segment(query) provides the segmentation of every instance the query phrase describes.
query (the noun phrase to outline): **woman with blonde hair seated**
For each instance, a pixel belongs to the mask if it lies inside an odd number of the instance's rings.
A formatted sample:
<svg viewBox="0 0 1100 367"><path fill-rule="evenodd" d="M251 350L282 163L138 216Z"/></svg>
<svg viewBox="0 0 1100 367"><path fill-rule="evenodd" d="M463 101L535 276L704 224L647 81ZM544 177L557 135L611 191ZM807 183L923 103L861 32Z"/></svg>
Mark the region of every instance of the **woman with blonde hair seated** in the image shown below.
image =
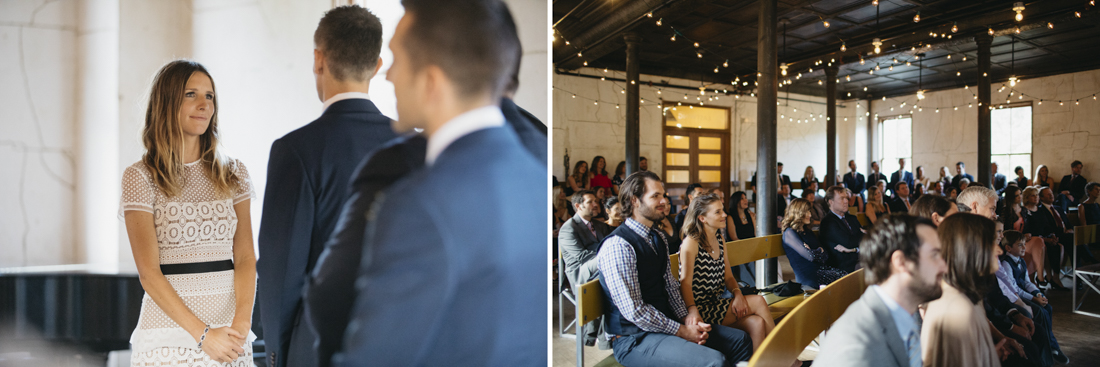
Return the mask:
<svg viewBox="0 0 1100 367"><path fill-rule="evenodd" d="M768 306L762 295L743 295L724 254L724 244L717 232L726 226L726 215L720 198L713 194L704 194L692 199L680 234L684 237L680 249L680 274L681 294L689 309L695 306L704 323L724 325L745 331L752 338L754 351L775 326ZM733 294L733 298L720 298L726 288Z"/></svg>
<svg viewBox="0 0 1100 367"><path fill-rule="evenodd" d="M821 246L816 236L811 230L810 226L812 218L811 211L811 203L804 199L795 199L787 209L781 224L782 232L782 246L789 260L797 281L807 288L816 289L827 285L847 275L845 271L826 265L830 254Z"/></svg>
<svg viewBox="0 0 1100 367"><path fill-rule="evenodd" d="M889 207L884 202L883 193L881 190L881 186L877 185L868 188L868 201L866 207L865 215L867 216L869 221L873 224L881 217L890 213Z"/></svg>

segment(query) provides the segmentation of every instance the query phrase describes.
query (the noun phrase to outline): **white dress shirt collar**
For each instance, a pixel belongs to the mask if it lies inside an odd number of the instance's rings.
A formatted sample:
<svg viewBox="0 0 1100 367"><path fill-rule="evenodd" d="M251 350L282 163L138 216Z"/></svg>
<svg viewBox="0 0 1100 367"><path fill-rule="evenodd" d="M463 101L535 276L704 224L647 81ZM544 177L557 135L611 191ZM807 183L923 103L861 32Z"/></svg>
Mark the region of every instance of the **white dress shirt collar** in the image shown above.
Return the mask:
<svg viewBox="0 0 1100 367"><path fill-rule="evenodd" d="M358 92L346 92L331 96L328 100L324 101L323 106L322 113L328 109L331 105L337 102L348 99L363 99L370 100L370 96L366 93Z"/></svg>
<svg viewBox="0 0 1100 367"><path fill-rule="evenodd" d="M468 111L457 116L445 123L428 138L426 154L426 165L431 166L442 152L453 142L466 135L482 129L503 126L505 119L499 107L495 105L490 105Z"/></svg>

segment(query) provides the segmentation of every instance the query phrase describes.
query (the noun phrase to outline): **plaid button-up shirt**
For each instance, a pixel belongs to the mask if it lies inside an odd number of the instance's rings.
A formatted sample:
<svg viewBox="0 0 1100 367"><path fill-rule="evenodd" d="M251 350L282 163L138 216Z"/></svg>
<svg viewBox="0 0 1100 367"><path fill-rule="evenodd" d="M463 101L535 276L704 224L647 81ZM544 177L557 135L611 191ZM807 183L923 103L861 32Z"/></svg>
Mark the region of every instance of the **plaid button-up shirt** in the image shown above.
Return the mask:
<svg viewBox="0 0 1100 367"><path fill-rule="evenodd" d="M637 259L633 248L624 238L611 235L601 247L598 254L598 267L606 283L613 302L619 309L623 317L645 331L662 333L675 335L682 323L669 318L653 306L645 303L642 298L637 269ZM687 315L687 309L680 293L680 284L678 278L671 274L671 269L666 260L664 272L665 289L668 293L670 304L677 317L681 319ZM647 245L656 251L656 247L649 239L650 228L629 217L624 224L644 239ZM668 241L661 231L657 231L662 240Z"/></svg>

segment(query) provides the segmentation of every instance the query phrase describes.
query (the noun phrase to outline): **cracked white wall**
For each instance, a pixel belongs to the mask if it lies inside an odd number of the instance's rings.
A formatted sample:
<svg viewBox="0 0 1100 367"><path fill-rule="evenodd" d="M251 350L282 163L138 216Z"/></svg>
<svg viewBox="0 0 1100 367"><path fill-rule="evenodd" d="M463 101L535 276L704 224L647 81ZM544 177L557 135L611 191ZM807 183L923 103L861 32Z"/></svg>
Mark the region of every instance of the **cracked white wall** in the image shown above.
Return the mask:
<svg viewBox="0 0 1100 367"><path fill-rule="evenodd" d="M1100 181L1100 101L1092 99L1092 95L1100 92L1100 70L1081 72L1024 80L1015 89L1027 95L1021 100L1017 95L1010 98L1013 103L1031 101L1033 106L1032 153L1032 168L1044 163L1050 168L1050 176L1057 181L1070 172L1069 163L1077 159L1084 163L1083 176L1093 181ZM952 90L926 93L926 99L921 104L925 110L913 114L913 161L909 167L925 166L927 174L934 178L938 176L938 167L947 166L953 170L957 161L966 162L968 173L977 175L977 101L972 98L977 89L972 86L968 89L960 88ZM910 105L916 100L915 95L892 98L884 102L879 99L873 101L872 112L884 117L909 112L898 108L903 101ZM994 106L1005 101L1010 92L1009 87L999 93L1000 82L992 86L991 97ZM1001 167L1000 173L1014 177L1010 167ZM1044 99L1041 106L1031 96ZM1056 100L1069 101L1060 106ZM1034 172L1029 172L1026 176L1031 180ZM874 153L877 159L880 154L877 148ZM971 108L965 105L972 102L975 106ZM935 107L941 107L940 112L935 113ZM956 112L952 106L961 106ZM1074 102L1081 98L1079 106Z"/></svg>

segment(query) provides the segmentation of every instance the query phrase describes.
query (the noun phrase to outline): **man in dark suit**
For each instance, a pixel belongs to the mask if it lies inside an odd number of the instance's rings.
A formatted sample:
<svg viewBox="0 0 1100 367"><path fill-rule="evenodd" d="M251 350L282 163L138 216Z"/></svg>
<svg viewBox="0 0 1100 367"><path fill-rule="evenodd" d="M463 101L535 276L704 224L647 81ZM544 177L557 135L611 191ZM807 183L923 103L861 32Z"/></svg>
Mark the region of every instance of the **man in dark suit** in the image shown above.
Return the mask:
<svg viewBox="0 0 1100 367"><path fill-rule="evenodd" d="M1063 177L1058 187L1060 191L1059 202L1063 209L1080 204L1085 195L1085 187L1088 182L1081 174L1083 167L1082 162L1076 160L1071 164L1072 174Z"/></svg>
<svg viewBox="0 0 1100 367"><path fill-rule="evenodd" d="M959 161L956 165L956 175L952 179L952 184L955 188L959 189L960 193L965 189L961 187L960 182L964 177L971 183L975 182L974 177L966 172L965 162Z"/></svg>
<svg viewBox="0 0 1100 367"><path fill-rule="evenodd" d="M849 195L848 190L840 186L834 186L827 189L825 199L829 206L829 211L822 220L819 232L822 243L830 253L829 265L848 272L854 271L859 262L859 244L863 234L863 230L856 217L848 213Z"/></svg>
<svg viewBox="0 0 1100 367"><path fill-rule="evenodd" d="M419 134L411 133L392 140L368 155L356 170L349 185L349 193L338 222L315 266L306 287L304 305L310 326L319 339L315 345L320 366L329 366L333 355L342 345L344 334L355 298L354 277L349 275L358 273L362 254L364 233L367 223L366 213L374 201L377 194L399 179L424 165L426 139Z"/></svg>
<svg viewBox="0 0 1100 367"><path fill-rule="evenodd" d="M335 366L351 366L366 363L381 365L532 365L546 362L546 288L531 285L548 283L546 272L530 271L545 266L545 239L548 208L545 197L546 173L544 165L526 152L515 133L507 128L498 104L519 46L512 38L499 36L507 30L500 0L404 0L405 12L390 43L395 60L386 77L393 83L402 124L422 129L428 140L425 167L409 174L384 191L368 213L368 227L356 286L358 291L342 350L332 358Z"/></svg>
<svg viewBox="0 0 1100 367"><path fill-rule="evenodd" d="M778 188L783 186L781 185L791 185L791 181L788 175L782 174L783 166L783 162L777 162L777 179L776 183ZM755 174L754 174L750 183L750 184L755 190L757 180Z"/></svg>
<svg viewBox="0 0 1100 367"><path fill-rule="evenodd" d="M870 165L871 171L867 177L867 186L872 186L876 185L881 180L887 180L886 176L880 172L880 168L877 161L872 161ZM887 190L889 190L889 181L887 181Z"/></svg>
<svg viewBox="0 0 1100 367"><path fill-rule="evenodd" d="M993 183L992 188L996 191L998 195L1002 195L1004 190L1007 186L1007 179L1005 175L998 172L999 165L995 162L991 162L991 170L993 174Z"/></svg>
<svg viewBox="0 0 1100 367"><path fill-rule="evenodd" d="M324 113L317 119L273 142L269 160L267 184L259 237L258 283L257 302L260 306L266 350L272 367L317 365L314 347L317 338L310 328L300 322L303 317L302 298L303 287L336 224L338 216L348 194L347 186L352 173L367 154L387 141L396 137L390 127L390 118L382 115L368 97L369 81L381 66L380 52L382 27L378 18L365 9L357 6L346 6L329 10L321 20L315 33L314 67L318 96L324 103ZM358 33L361 37L347 37Z"/></svg>
<svg viewBox="0 0 1100 367"><path fill-rule="evenodd" d="M899 196L896 189L898 182L905 182L909 188L912 188L914 184L914 178L912 172L905 170L905 166L906 162L904 158L898 160L899 166L899 170L893 173L892 174L888 186L892 192L891 194L895 197Z"/></svg>
<svg viewBox="0 0 1100 367"><path fill-rule="evenodd" d="M893 213L907 213L911 207L910 196L910 192L908 184L903 181L897 183L893 190L898 194L893 198L889 204L890 210Z"/></svg>
<svg viewBox="0 0 1100 367"><path fill-rule="evenodd" d="M866 181L864 175L857 172L857 166L854 160L849 160L848 165L851 171L844 175L843 180L844 185L853 195L858 196L865 201L864 192L866 188Z"/></svg>
<svg viewBox="0 0 1100 367"><path fill-rule="evenodd" d="M600 204L592 190L583 190L574 194L571 200L572 204L576 210L576 214L562 225L558 235L558 240L566 270L565 272L570 283L574 288L587 282L596 279L599 274L597 256L601 240L611 232L611 227L601 222L592 219L598 213ZM585 325L586 345L593 345L597 339L596 321Z"/></svg>

